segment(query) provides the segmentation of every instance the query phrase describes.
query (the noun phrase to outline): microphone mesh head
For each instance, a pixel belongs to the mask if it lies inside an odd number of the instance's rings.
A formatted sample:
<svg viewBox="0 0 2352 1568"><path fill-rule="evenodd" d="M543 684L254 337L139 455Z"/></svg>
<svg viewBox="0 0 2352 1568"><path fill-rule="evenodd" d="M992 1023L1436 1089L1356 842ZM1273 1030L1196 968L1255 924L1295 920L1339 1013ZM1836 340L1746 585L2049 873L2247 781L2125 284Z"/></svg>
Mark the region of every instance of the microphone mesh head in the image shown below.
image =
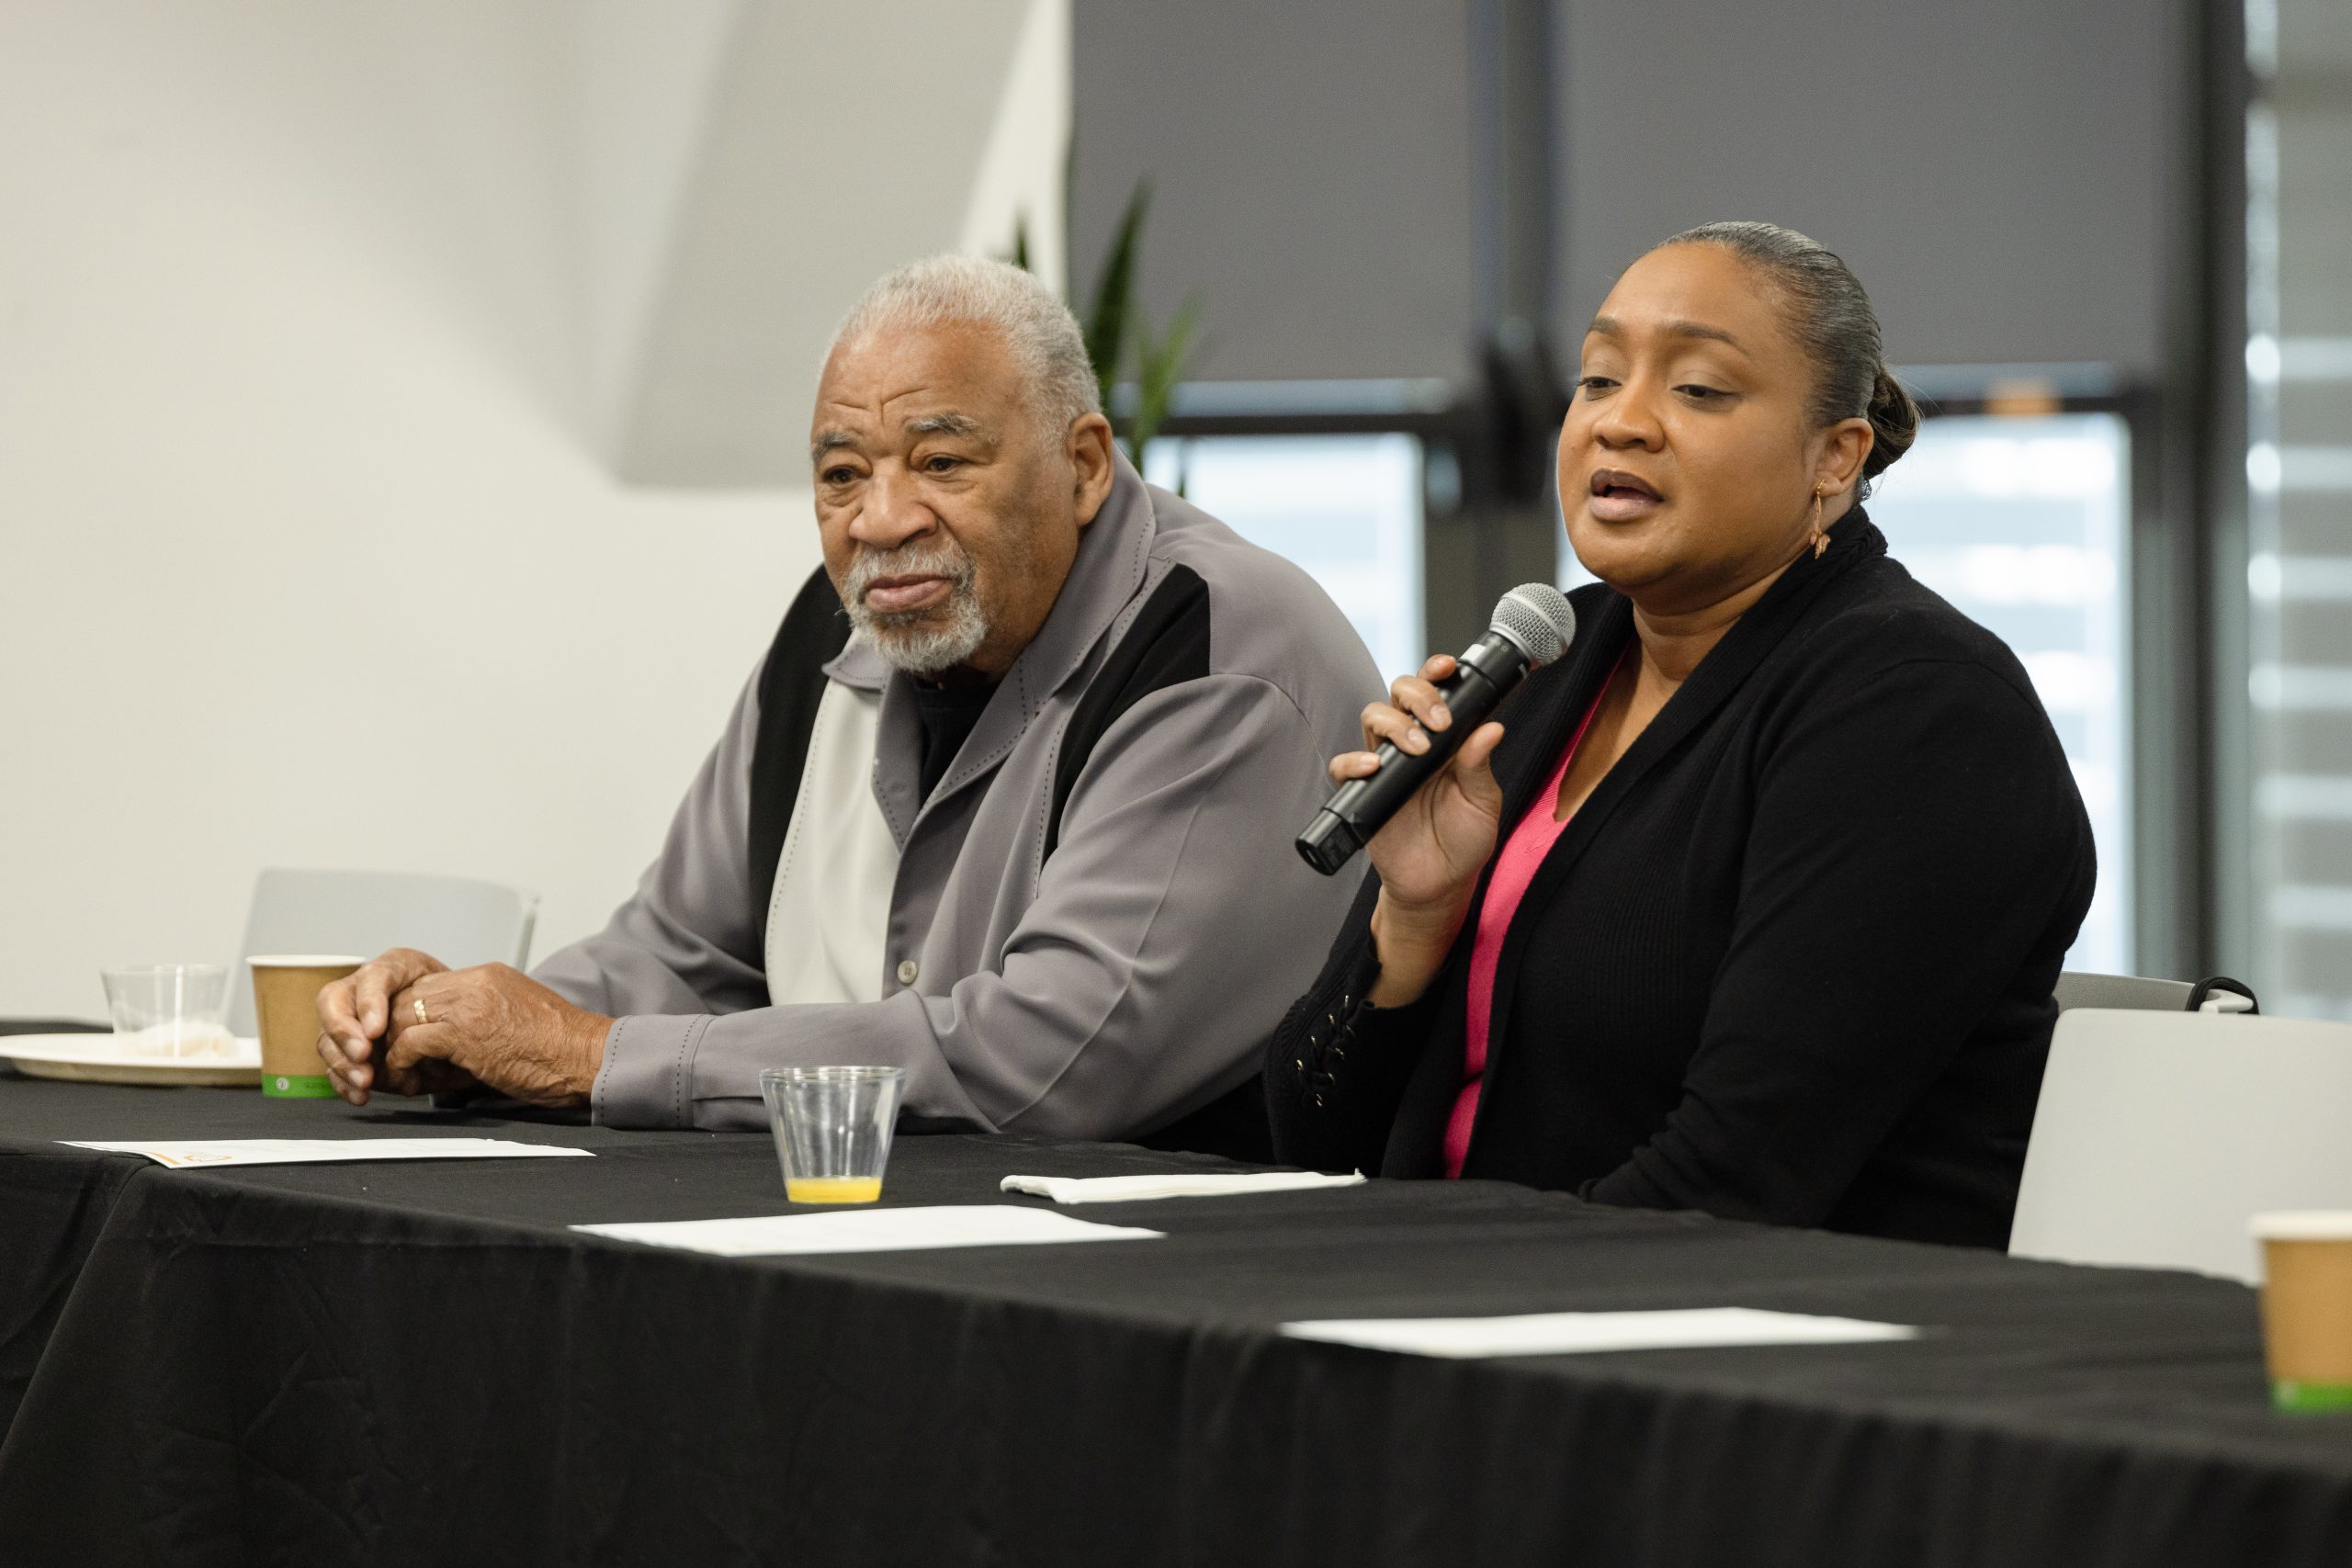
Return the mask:
<svg viewBox="0 0 2352 1568"><path fill-rule="evenodd" d="M1540 666L1557 660L1573 637L1576 615L1565 595L1551 584L1537 582L1517 586L1496 604L1489 629L1506 637L1528 655L1531 664Z"/></svg>

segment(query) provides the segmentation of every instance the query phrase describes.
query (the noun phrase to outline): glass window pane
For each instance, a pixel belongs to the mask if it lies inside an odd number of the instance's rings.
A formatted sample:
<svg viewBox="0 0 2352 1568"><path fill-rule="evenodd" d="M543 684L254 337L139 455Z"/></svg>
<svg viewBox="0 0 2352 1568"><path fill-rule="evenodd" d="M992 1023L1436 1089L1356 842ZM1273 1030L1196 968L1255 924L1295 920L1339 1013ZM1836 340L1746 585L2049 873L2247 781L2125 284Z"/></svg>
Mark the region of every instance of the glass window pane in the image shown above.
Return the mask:
<svg viewBox="0 0 2352 1568"><path fill-rule="evenodd" d="M2084 413L2023 417L1940 417L1925 422L1914 448L1883 476L1868 509L1889 539L1890 552L1921 581L2006 641L2027 669L2065 748L2093 827L2098 860L2098 891L2066 967L2109 973L2132 973L2131 878L2132 867L2129 788L2129 671L2124 573L2129 464L2127 427L2119 414Z"/></svg>
<svg viewBox="0 0 2352 1568"><path fill-rule="evenodd" d="M1418 666L1422 659L1422 486L1420 445L1417 438L1397 433L1358 435L1184 437L1153 441L1145 454L1144 474L1153 483L1173 490L1182 482L1186 498L1235 529L1241 536L1292 560L1312 575L1349 617L1386 679Z"/></svg>
<svg viewBox="0 0 2352 1568"><path fill-rule="evenodd" d="M2224 804L2250 813L2248 974L2269 1014L2352 1020L2352 268L2345 265L2352 225L2352 10L2340 0L2250 0L2245 9L2252 96L2246 120L2246 388L2249 445L2244 457L2249 530L2247 704L2251 801Z"/></svg>

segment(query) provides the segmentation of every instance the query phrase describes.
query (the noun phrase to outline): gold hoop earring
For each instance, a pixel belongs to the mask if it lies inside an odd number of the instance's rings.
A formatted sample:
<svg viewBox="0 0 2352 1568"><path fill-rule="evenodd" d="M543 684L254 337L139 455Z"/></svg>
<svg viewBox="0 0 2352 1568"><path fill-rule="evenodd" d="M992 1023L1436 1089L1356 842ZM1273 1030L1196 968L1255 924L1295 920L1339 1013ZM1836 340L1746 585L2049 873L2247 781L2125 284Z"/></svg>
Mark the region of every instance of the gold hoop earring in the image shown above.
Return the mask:
<svg viewBox="0 0 2352 1568"><path fill-rule="evenodd" d="M1821 490L1816 488L1813 500L1810 534L1814 557L1818 560L1826 552L1831 541L1821 525L1824 497Z"/></svg>

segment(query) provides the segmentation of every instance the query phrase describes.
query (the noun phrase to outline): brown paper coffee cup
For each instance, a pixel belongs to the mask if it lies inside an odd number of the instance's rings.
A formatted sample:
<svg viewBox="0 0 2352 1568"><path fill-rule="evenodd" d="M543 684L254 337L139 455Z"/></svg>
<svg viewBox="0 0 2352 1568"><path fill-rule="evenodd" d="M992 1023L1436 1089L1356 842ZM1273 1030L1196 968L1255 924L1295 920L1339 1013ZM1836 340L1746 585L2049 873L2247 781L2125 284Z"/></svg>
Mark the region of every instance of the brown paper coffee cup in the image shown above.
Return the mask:
<svg viewBox="0 0 2352 1568"><path fill-rule="evenodd" d="M327 984L353 974L366 960L341 955L297 954L248 957L252 971L262 1063L262 1088L272 1098L333 1098L334 1091L316 1047L321 1032L316 1010L318 995Z"/></svg>
<svg viewBox="0 0 2352 1568"><path fill-rule="evenodd" d="M2276 1407L2286 1412L2352 1409L2352 1212L2308 1211L2259 1214L2251 1223L2261 1243L2266 1265L2262 1305L2267 1364Z"/></svg>

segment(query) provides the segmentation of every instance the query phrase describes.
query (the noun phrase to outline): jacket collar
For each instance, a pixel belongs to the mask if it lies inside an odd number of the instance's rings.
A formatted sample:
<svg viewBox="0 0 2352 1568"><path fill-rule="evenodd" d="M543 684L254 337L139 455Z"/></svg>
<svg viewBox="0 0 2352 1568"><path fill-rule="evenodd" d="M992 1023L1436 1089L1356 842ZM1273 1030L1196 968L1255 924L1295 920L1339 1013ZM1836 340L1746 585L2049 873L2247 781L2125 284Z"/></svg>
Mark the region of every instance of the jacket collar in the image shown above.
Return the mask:
<svg viewBox="0 0 2352 1568"><path fill-rule="evenodd" d="M1081 532L1077 556L1044 625L1015 660L929 800L939 801L987 774L1006 757L1054 694L1073 676L1144 583L1158 525L1145 481L1125 457L1115 453L1113 488L1093 522ZM910 683L868 641L854 639L823 669L829 679L883 695L874 781L876 798L903 847L908 834L928 803L919 795L918 770L922 741Z"/></svg>
<svg viewBox="0 0 2352 1568"><path fill-rule="evenodd" d="M1854 565L1886 554L1885 538L1858 504L1829 529L1830 547L1822 556L1802 555L1712 649L1582 807L1553 852L1552 859L1571 862L1607 815L1652 767L1723 705L1803 617L1803 611L1826 585L1842 576ZM1605 681L1613 673L1634 631L1631 602L1603 588L1563 660L1532 679L1526 692L1541 707L1519 716L1528 729L1524 748L1513 748L1512 766L1499 781L1505 793L1504 823L1513 826L1525 812Z"/></svg>
<svg viewBox="0 0 2352 1568"><path fill-rule="evenodd" d="M879 693L888 685L896 671L869 642L854 633L842 650L822 667L822 672L831 681L863 691Z"/></svg>

